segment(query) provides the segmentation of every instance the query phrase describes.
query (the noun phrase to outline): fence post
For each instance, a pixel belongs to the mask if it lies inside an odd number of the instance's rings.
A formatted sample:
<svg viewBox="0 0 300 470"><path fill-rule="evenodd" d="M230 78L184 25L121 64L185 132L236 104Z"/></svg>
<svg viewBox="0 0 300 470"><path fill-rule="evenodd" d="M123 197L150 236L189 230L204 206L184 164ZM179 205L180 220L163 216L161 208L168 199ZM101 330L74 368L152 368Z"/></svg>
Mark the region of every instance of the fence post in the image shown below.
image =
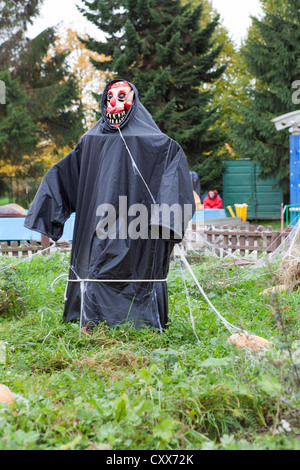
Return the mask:
<svg viewBox="0 0 300 470"><path fill-rule="evenodd" d="M41 236L41 241L42 249L45 249L50 247L50 241L49 237L48 237L43 234Z"/></svg>

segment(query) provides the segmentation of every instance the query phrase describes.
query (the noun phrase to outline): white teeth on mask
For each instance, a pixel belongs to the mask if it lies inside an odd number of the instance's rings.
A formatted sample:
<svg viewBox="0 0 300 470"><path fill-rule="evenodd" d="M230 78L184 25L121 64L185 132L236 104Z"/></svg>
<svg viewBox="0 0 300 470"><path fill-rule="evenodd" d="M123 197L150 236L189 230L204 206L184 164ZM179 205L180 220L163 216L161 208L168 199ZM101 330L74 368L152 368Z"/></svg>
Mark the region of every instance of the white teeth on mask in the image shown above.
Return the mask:
<svg viewBox="0 0 300 470"><path fill-rule="evenodd" d="M109 123L112 124L121 124L121 123L124 119L126 115L125 109L122 113L116 113L114 114L106 113L106 117L107 117Z"/></svg>

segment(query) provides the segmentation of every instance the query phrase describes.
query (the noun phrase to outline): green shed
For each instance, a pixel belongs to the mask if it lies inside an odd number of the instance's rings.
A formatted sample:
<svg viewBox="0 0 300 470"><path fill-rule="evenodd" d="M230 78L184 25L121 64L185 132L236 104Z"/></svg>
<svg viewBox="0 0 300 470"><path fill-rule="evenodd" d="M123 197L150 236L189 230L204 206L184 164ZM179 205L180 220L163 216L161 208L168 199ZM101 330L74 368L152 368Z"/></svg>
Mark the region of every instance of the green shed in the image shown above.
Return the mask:
<svg viewBox="0 0 300 470"><path fill-rule="evenodd" d="M283 201L283 194L278 184L278 178L263 180L259 178L260 172L260 164L246 159L238 159L240 160L224 161L225 170L223 176L223 207L231 206L234 211L234 204L248 204L247 215L247 219L274 220L279 220L281 216L281 205Z"/></svg>

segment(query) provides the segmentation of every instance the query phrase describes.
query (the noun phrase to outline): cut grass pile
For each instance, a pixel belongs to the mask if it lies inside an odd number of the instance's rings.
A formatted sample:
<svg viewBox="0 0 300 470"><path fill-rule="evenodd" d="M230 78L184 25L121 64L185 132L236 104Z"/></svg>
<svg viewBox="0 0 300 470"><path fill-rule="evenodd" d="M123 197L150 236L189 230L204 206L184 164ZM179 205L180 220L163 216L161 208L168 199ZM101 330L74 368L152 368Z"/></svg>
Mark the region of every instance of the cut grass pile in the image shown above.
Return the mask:
<svg viewBox="0 0 300 470"><path fill-rule="evenodd" d="M298 292L283 292L279 295L261 296L262 289L277 284L274 276L262 270L232 266L220 268L221 260L207 259L191 266L212 303L228 321L272 342L272 346L268 352L251 353L226 342L230 333L207 304L192 280L176 263L172 263L168 281L170 320L168 328L163 335L146 329L137 331L126 325L110 328L103 324L91 334L79 331L79 322L64 324L62 319L65 278L59 279L52 293L51 284L57 276L68 271L69 254L58 253L51 255L39 256L5 270L12 260L0 259L0 341L5 350L0 358L0 383L7 385L14 395L13 405L0 404L0 449L109 449L116 450L171 449L215 449L219 450L262 449L299 449L300 422L299 418L300 296ZM185 274L191 308L198 340L193 329L183 278Z"/></svg>

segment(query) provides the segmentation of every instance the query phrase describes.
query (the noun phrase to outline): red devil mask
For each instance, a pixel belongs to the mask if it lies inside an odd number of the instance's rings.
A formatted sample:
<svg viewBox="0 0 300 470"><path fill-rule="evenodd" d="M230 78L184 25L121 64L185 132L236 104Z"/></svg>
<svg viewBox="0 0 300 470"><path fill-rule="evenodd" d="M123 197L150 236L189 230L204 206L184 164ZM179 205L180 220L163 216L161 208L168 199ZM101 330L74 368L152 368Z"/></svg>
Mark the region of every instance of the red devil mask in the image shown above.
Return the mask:
<svg viewBox="0 0 300 470"><path fill-rule="evenodd" d="M109 87L107 95L107 114L106 114L109 124L114 127L118 127L125 118L126 114L130 108L133 102L134 98L134 92L130 86L127 81L120 81L116 82Z"/></svg>

